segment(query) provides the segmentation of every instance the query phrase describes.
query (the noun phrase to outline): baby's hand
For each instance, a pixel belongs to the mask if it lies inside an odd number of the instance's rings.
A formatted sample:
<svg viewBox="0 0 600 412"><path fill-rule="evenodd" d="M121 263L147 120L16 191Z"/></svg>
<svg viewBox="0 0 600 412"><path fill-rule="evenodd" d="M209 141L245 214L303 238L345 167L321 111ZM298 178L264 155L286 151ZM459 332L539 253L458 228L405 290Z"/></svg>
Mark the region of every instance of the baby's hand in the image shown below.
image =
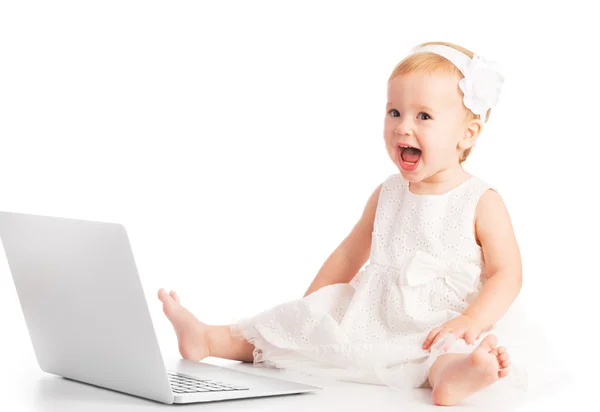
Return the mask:
<svg viewBox="0 0 600 412"><path fill-rule="evenodd" d="M482 331L482 327L473 319L465 315L459 315L459 316L432 330L427 337L422 347L425 350L429 349L446 334L451 333L459 339L462 338L469 344L473 344L479 337Z"/></svg>

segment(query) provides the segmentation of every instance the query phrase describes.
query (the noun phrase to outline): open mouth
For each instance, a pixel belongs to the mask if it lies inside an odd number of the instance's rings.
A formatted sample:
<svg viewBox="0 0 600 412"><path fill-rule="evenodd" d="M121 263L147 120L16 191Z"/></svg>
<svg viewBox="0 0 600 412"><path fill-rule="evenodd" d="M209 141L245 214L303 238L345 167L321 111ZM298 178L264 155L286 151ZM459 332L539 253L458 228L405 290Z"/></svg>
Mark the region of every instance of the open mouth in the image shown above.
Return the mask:
<svg viewBox="0 0 600 412"><path fill-rule="evenodd" d="M418 165L421 157L422 152L420 149L404 144L398 145L399 161L401 167L406 171L414 171Z"/></svg>

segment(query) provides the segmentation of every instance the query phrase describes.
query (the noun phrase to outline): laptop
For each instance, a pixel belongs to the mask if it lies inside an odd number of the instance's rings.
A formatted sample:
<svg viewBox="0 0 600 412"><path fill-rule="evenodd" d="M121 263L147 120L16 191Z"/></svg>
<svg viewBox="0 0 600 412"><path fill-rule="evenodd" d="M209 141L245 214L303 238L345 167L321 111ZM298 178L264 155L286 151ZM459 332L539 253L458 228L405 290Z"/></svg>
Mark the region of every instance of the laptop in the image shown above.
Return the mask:
<svg viewBox="0 0 600 412"><path fill-rule="evenodd" d="M0 236L38 363L43 371L81 382L169 404L195 403L313 392L323 388L278 378L262 376L207 363L182 359L167 368L162 357L126 230L122 224L16 213L0 212Z"/></svg>

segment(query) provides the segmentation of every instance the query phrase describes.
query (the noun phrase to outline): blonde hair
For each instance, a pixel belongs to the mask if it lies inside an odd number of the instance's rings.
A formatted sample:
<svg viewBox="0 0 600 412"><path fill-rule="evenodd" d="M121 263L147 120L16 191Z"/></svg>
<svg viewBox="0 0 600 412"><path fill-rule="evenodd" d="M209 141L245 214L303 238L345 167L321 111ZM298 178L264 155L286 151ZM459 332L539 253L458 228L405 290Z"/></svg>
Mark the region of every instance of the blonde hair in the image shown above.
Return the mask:
<svg viewBox="0 0 600 412"><path fill-rule="evenodd" d="M459 69L453 63L441 56L431 52L424 52L409 55L396 65L389 78L388 81L399 75L404 75L416 72L428 73L437 72L445 73L462 78L463 76ZM442 45L451 47L465 54L471 59L474 53L467 49L458 45L446 42L427 42L418 45L417 47L422 47L428 45ZM480 116L473 114L470 110L465 107L466 116L467 120L480 119ZM465 161L470 153L472 148L468 148L462 154L459 160L461 163ZM487 110L485 122L487 122L491 113L491 109ZM462 97L463 95L462 91L457 84L457 88Z"/></svg>

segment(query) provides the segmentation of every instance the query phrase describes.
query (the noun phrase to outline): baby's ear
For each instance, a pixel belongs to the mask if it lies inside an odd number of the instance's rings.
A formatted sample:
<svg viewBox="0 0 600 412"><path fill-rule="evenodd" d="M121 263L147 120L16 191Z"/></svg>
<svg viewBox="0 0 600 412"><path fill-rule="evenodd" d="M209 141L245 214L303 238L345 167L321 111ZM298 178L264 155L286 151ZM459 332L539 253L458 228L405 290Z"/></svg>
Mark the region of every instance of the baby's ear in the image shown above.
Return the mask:
<svg viewBox="0 0 600 412"><path fill-rule="evenodd" d="M466 125L463 135L458 144L460 149L465 150L471 148L475 143L481 131L482 127L482 122L478 119L471 119Z"/></svg>

